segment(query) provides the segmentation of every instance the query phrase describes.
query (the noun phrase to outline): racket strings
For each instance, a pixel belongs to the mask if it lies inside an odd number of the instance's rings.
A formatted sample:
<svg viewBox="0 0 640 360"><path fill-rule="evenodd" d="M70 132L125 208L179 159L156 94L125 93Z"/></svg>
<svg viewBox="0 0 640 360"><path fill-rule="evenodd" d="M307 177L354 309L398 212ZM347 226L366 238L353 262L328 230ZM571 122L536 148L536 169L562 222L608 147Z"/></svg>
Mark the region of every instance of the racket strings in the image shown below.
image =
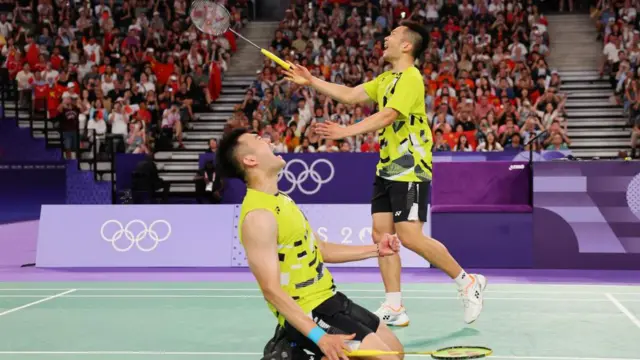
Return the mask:
<svg viewBox="0 0 640 360"><path fill-rule="evenodd" d="M221 35L227 31L230 26L230 15L226 9L221 5L208 0L197 0L191 4L190 16L194 25L201 31L205 33L217 36Z"/></svg>

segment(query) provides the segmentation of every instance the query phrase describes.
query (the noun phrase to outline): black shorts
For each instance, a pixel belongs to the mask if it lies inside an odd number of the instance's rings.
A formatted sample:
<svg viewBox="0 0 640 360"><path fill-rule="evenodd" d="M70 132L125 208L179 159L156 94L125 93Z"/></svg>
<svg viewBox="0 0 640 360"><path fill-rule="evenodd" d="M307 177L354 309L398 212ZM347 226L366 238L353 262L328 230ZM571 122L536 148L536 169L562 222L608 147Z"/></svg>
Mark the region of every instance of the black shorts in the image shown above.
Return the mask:
<svg viewBox="0 0 640 360"><path fill-rule="evenodd" d="M427 219L427 211L430 199L431 182L403 182L388 180L377 176L374 183L374 189L371 204L371 213L393 213L394 223L417 220L425 223Z"/></svg>
<svg viewBox="0 0 640 360"><path fill-rule="evenodd" d="M380 323L380 319L374 314L362 307L354 303L343 294L339 292L324 302L312 311L312 319L328 334L355 334L354 341L361 341L368 335L376 332ZM323 355L319 347L305 335L301 333L287 322L285 322L284 328L287 340L290 342L293 349L293 356L292 360L298 360L321 359Z"/></svg>

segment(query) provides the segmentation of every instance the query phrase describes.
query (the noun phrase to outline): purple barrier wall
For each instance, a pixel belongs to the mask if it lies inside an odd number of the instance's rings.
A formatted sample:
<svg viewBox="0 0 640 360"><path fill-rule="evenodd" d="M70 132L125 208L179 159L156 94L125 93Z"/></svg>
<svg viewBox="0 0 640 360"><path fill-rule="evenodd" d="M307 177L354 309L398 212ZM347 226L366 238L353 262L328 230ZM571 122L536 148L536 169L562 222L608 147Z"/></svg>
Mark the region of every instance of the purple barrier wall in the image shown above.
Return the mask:
<svg viewBox="0 0 640 360"><path fill-rule="evenodd" d="M380 156L375 153L324 153L306 154L283 154L283 158L288 162L280 177L279 185L281 190L289 195L299 204L362 204L369 203L375 174L375 167ZM505 162L511 164L518 164L529 159L529 152L504 151L506 152L469 153L458 153L444 152L434 153L434 165L436 174L438 166L451 162L464 163L469 167L468 173L474 174L476 166L482 167L486 162ZM246 189L242 181L232 180L227 183L223 197L223 203L232 204L237 204L242 202ZM563 157L570 153L566 151L544 151L540 153L534 153L534 161L546 161ZM121 155L131 157L131 161L119 158L116 166L118 174L128 172L127 168L132 167L128 163L134 163L138 161L129 155ZM215 160L215 154L206 153L200 155L199 163L201 168L206 160ZM458 184L475 177L471 175L462 178L455 183ZM528 168L519 173L524 177L529 176ZM530 211L528 203L522 211ZM118 179L126 177L117 175Z"/></svg>
<svg viewBox="0 0 640 360"><path fill-rule="evenodd" d="M41 219L39 225L36 263L38 267L228 267L247 267L245 255L237 238L238 205L87 205L81 206L59 205L55 206L43 206ZM347 244L371 244L371 221L368 205L302 205L301 209L320 236L319 240ZM405 249L402 252L404 267L429 267L428 263L418 256ZM354 263L335 265L351 267L378 267L376 259ZM68 219L83 219L70 226ZM428 224L424 232L429 233Z"/></svg>
<svg viewBox="0 0 640 360"><path fill-rule="evenodd" d="M433 236L444 244L459 263L468 268L533 268L533 217L531 213L500 213L478 212L441 213L432 212L433 221L432 230Z"/></svg>
<svg viewBox="0 0 640 360"><path fill-rule="evenodd" d="M434 170L432 202L434 212L531 212L531 171L528 163L516 162L496 161L475 163L459 162L446 162L434 164Z"/></svg>
<svg viewBox="0 0 640 360"><path fill-rule="evenodd" d="M37 220L40 215L40 208L42 204L65 204L67 195L67 184L66 165L63 161L51 162L8 162L0 161L0 224Z"/></svg>
<svg viewBox="0 0 640 360"><path fill-rule="evenodd" d="M36 256L36 250L39 220L33 221L26 221L14 223L0 224L0 268L7 267L17 267L29 263L34 263Z"/></svg>
<svg viewBox="0 0 640 360"><path fill-rule="evenodd" d="M36 264L40 267L181 267L185 266L198 267L218 266L227 267L231 265L231 246L234 230L235 207L230 205L224 206L170 205L165 206L143 205L86 205L82 206L62 205L60 206L43 206L39 229ZM70 223L68 219L82 219Z"/></svg>
<svg viewBox="0 0 640 360"><path fill-rule="evenodd" d="M10 118L0 119L0 161L28 161L32 162L37 161L41 162L52 161L59 161L62 157L61 153L59 149L50 149L46 148L45 139L33 139L29 129L18 128L15 119Z"/></svg>
<svg viewBox="0 0 640 360"><path fill-rule="evenodd" d="M538 163L534 165L534 249L535 267L542 268L626 269L640 269L640 162L608 161L588 161L586 162L562 162Z"/></svg>
<svg viewBox="0 0 640 360"><path fill-rule="evenodd" d="M525 163L497 161L495 162L467 163L455 162L434 164L432 204L432 232L435 238L443 242L458 261L466 267L483 268L528 268L533 266L532 243L531 172L529 165Z"/></svg>
<svg viewBox="0 0 640 360"><path fill-rule="evenodd" d="M111 204L112 200L111 189L111 181L96 181L94 175L94 171L79 170L77 160L67 160L66 179L66 204Z"/></svg>

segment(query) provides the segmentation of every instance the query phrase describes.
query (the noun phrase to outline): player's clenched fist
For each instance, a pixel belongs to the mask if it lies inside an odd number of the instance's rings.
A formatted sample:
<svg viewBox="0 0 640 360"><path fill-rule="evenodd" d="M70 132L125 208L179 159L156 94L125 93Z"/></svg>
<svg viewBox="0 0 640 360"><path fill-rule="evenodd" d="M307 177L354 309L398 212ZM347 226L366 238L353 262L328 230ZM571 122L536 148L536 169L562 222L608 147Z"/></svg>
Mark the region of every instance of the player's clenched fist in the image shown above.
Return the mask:
<svg viewBox="0 0 640 360"><path fill-rule="evenodd" d="M347 346L345 342L354 339L355 334L347 335L334 335L326 334L319 340L318 345L323 353L327 358L329 360L347 360L349 359L346 353L352 350Z"/></svg>
<svg viewBox="0 0 640 360"><path fill-rule="evenodd" d="M378 244L378 250L379 256L388 256L396 254L400 251L400 241L396 234L384 234L381 240Z"/></svg>

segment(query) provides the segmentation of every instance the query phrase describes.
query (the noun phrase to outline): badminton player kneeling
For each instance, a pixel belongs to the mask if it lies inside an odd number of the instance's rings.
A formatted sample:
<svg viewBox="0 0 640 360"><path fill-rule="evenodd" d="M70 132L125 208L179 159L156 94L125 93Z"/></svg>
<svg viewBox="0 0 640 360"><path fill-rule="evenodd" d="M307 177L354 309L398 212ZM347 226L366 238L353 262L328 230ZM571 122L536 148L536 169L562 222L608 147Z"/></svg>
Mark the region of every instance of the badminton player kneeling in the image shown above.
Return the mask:
<svg viewBox="0 0 640 360"><path fill-rule="evenodd" d="M336 290L331 273L325 268L324 263L338 263L356 261L373 257L393 255L399 251L400 243L396 236L386 234L378 245L356 246L347 246L318 241L307 220L292 199L278 190L278 174L285 165L285 161L273 153L272 145L258 136L241 129L236 129L223 138L217 152L217 163L223 177L235 177L245 181L248 189L242 204L239 226L239 236L244 247L250 268L257 280L270 309L277 318L288 344L292 360L323 359L331 360L346 359L345 351L358 350L402 351L402 346L396 337L376 315L356 304ZM379 359L402 359L401 355L380 357Z"/></svg>

